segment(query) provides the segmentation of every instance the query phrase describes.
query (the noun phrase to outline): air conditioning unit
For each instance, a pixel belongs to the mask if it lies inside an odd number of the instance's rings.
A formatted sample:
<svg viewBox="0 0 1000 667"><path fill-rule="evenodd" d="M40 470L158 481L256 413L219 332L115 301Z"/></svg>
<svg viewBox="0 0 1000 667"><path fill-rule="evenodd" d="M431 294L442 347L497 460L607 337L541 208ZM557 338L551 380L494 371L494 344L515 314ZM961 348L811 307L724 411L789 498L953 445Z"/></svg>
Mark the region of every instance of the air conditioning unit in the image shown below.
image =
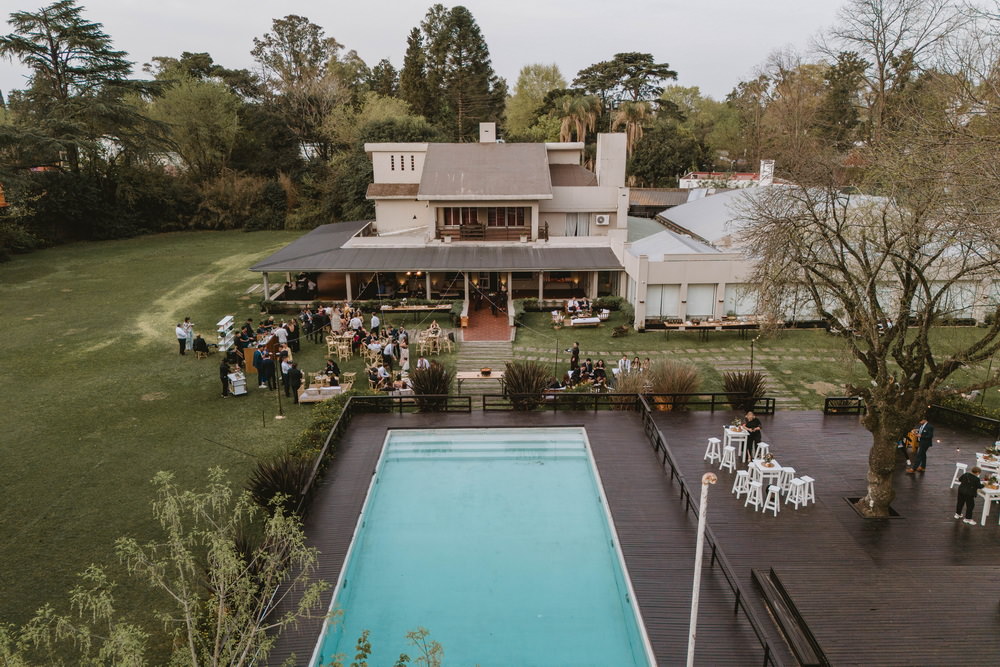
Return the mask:
<svg viewBox="0 0 1000 667"><path fill-rule="evenodd" d="M598 226L608 226L610 223L610 215L602 214L600 215L595 215L595 224Z"/></svg>

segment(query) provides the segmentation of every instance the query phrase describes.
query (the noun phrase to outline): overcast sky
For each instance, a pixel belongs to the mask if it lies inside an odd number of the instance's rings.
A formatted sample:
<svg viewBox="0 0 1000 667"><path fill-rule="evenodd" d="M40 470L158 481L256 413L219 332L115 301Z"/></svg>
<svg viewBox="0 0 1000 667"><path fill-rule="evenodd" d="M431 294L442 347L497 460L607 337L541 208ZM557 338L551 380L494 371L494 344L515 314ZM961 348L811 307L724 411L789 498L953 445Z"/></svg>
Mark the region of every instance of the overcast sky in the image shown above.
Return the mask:
<svg viewBox="0 0 1000 667"><path fill-rule="evenodd" d="M678 84L698 87L720 100L773 51L784 47L807 49L814 34L833 23L840 0L535 0L465 0L488 42L495 70L513 87L520 67L532 63L556 63L569 82L580 69L624 51L651 52L658 61L669 63L679 74ZM103 23L116 48L128 51L138 70L154 56L177 56L184 51L209 52L216 62L231 68L252 67L252 38L269 32L271 19L293 13L307 17L348 48L355 49L370 67L384 57L400 68L409 30L419 22L432 2L424 0L284 0L81 0L87 19ZM24 87L26 70L18 64L0 60L0 90ZM33 11L51 2L9 0L4 3L4 20L10 10ZM3 33L11 31L5 23Z"/></svg>

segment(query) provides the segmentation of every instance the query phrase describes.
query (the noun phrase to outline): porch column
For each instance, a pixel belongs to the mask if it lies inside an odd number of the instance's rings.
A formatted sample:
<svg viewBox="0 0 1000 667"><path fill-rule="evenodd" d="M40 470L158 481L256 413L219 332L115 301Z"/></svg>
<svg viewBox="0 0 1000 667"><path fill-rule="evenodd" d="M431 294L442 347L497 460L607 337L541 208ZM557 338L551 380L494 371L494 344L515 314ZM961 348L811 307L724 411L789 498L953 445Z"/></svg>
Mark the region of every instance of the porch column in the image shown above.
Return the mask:
<svg viewBox="0 0 1000 667"><path fill-rule="evenodd" d="M263 272L263 296L264 300L269 300L269 288L270 290L269 281L269 276L267 272Z"/></svg>
<svg viewBox="0 0 1000 667"><path fill-rule="evenodd" d="M590 275L589 287L588 292L588 298L592 300L597 298L598 288L598 271L593 271Z"/></svg>
<svg viewBox="0 0 1000 667"><path fill-rule="evenodd" d="M431 274L429 271L425 273L425 296L429 301L432 297L432 293L431 290L432 286L431 281Z"/></svg>
<svg viewBox="0 0 1000 667"><path fill-rule="evenodd" d="M346 299L349 304L353 300L352 287L352 282L351 275L349 272L345 274Z"/></svg>
<svg viewBox="0 0 1000 667"><path fill-rule="evenodd" d="M540 226L539 221L539 207L537 203L533 203L530 209L531 225L530 241L536 241L539 237L539 230Z"/></svg>
<svg viewBox="0 0 1000 667"><path fill-rule="evenodd" d="M463 272L464 284L464 300L467 305L470 299L469 280L468 271Z"/></svg>
<svg viewBox="0 0 1000 667"><path fill-rule="evenodd" d="M543 300L544 296L543 297L544 275L544 271L539 271L538 286L538 297L539 301Z"/></svg>

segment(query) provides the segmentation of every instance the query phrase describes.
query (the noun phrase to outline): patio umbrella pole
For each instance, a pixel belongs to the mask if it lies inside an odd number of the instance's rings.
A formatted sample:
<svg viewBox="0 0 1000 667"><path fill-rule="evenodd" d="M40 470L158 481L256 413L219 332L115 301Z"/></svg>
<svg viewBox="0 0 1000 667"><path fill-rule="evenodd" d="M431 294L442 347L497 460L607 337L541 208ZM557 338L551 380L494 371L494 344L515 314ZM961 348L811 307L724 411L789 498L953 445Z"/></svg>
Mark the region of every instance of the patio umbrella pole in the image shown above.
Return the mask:
<svg viewBox="0 0 1000 667"><path fill-rule="evenodd" d="M711 472L703 474L698 519L696 552L695 559L694 576L687 659L687 667L693 667L698 613L701 571L703 555L704 537L709 485L717 483L717 476Z"/></svg>

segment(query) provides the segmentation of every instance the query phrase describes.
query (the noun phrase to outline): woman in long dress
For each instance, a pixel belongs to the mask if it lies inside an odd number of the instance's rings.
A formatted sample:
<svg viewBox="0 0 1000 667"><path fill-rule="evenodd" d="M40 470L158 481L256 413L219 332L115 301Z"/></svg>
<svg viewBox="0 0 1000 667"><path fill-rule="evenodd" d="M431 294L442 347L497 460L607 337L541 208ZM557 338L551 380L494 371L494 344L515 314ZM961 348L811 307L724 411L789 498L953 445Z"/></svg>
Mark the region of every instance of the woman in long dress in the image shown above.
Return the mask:
<svg viewBox="0 0 1000 667"><path fill-rule="evenodd" d="M402 372L409 372L410 362L408 344L402 341L399 345L399 359Z"/></svg>
<svg viewBox="0 0 1000 667"><path fill-rule="evenodd" d="M194 335L194 326L189 317L185 317L183 322L182 327L186 333L186 351L193 351Z"/></svg>

